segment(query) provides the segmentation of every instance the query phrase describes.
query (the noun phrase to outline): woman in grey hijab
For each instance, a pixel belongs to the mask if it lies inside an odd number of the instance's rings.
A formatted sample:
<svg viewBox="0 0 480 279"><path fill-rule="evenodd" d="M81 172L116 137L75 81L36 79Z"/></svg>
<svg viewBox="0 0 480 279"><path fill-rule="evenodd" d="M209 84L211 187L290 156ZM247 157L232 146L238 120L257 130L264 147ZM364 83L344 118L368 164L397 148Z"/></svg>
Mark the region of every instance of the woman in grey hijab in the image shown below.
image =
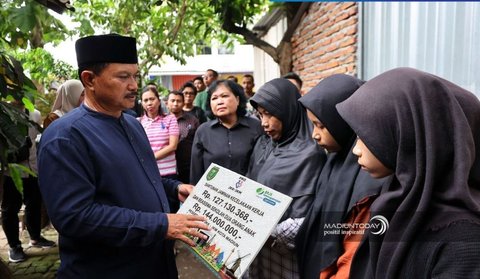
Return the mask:
<svg viewBox="0 0 480 279"><path fill-rule="evenodd" d="M43 124L43 128L47 128L53 121L61 117L80 105L83 101L84 97L84 87L79 80L67 80L58 88L57 92L57 96L50 113L45 117Z"/></svg>
<svg viewBox="0 0 480 279"><path fill-rule="evenodd" d="M291 197L293 201L274 230L271 236L251 265L249 271L250 278L298 278L298 272L294 240L300 226L313 201L318 178L326 158L325 154L311 138L311 127L305 111L297 101L300 96L298 90L292 83L285 79L278 78L271 81L262 86L249 101L258 112L266 135L260 137L255 146L253 151L247 176L256 181Z"/></svg>

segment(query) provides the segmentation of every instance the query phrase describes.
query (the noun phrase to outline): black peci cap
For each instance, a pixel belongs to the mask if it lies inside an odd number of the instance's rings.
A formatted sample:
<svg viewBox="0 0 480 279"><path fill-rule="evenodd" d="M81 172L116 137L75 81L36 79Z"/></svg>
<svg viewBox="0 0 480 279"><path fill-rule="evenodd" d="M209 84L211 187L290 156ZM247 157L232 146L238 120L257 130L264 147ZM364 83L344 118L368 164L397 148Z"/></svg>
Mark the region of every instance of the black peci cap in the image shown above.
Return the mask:
<svg viewBox="0 0 480 279"><path fill-rule="evenodd" d="M106 35L94 35L78 39L75 44L75 48L77 57L77 63L79 68L96 63L113 63L136 64L138 63L136 44L136 39L132 37L128 37L115 34L108 34Z"/></svg>

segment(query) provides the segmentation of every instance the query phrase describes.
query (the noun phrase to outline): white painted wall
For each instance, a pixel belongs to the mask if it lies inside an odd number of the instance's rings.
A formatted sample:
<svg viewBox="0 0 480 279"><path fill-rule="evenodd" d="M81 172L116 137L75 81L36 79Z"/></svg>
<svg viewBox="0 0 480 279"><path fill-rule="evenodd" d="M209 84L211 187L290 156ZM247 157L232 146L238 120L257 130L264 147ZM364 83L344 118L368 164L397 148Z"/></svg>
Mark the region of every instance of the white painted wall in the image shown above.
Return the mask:
<svg viewBox="0 0 480 279"><path fill-rule="evenodd" d="M273 59L262 50L258 48L254 47L254 68L255 90L256 90L262 85L272 79L280 77L280 69L277 63L273 61ZM286 18L282 18L277 24L272 27L262 39L270 44L275 47L278 45L287 29L287 22Z"/></svg>
<svg viewBox="0 0 480 279"><path fill-rule="evenodd" d="M181 75L203 75L207 69L213 69L221 74L226 73L246 73L253 72L254 67L253 62L253 47L250 45L236 45L234 49L234 54L218 54L218 50L216 47L212 47L212 55L198 55L186 58L187 64L183 65L176 61L172 58L168 57L161 64L161 66L153 66L149 72L149 76Z"/></svg>

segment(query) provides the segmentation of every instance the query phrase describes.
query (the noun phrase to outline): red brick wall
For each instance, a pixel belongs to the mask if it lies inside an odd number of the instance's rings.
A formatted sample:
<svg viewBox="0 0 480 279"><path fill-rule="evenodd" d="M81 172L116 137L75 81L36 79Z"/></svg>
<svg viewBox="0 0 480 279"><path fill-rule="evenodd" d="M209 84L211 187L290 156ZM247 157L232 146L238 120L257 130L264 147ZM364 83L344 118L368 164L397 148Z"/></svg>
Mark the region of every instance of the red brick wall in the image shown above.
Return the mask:
<svg viewBox="0 0 480 279"><path fill-rule="evenodd" d="M356 74L357 69L356 62L358 19L358 4L354 2L333 3L335 2L316 2L311 5L294 34L292 40L293 64L293 71L300 75L304 83L302 90L306 93L322 79L336 73L341 73Z"/></svg>

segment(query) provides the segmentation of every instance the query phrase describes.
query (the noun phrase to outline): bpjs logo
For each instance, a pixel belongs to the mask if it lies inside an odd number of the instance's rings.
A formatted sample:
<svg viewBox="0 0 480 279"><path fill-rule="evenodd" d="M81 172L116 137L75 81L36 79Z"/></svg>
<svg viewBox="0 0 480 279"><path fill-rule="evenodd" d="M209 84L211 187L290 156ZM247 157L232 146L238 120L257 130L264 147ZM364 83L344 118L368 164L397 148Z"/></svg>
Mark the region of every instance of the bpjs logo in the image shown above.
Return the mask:
<svg viewBox="0 0 480 279"><path fill-rule="evenodd" d="M273 206L274 206L278 203L281 203L281 201L273 197L273 193L269 191L262 188L257 188L256 191L257 197L263 200L263 202L264 202Z"/></svg>
<svg viewBox="0 0 480 279"><path fill-rule="evenodd" d="M370 232L375 235L381 235L385 233L387 231L389 227L389 223L387 219L384 216L380 215L374 215L370 220L370 224L371 224L370 228Z"/></svg>

